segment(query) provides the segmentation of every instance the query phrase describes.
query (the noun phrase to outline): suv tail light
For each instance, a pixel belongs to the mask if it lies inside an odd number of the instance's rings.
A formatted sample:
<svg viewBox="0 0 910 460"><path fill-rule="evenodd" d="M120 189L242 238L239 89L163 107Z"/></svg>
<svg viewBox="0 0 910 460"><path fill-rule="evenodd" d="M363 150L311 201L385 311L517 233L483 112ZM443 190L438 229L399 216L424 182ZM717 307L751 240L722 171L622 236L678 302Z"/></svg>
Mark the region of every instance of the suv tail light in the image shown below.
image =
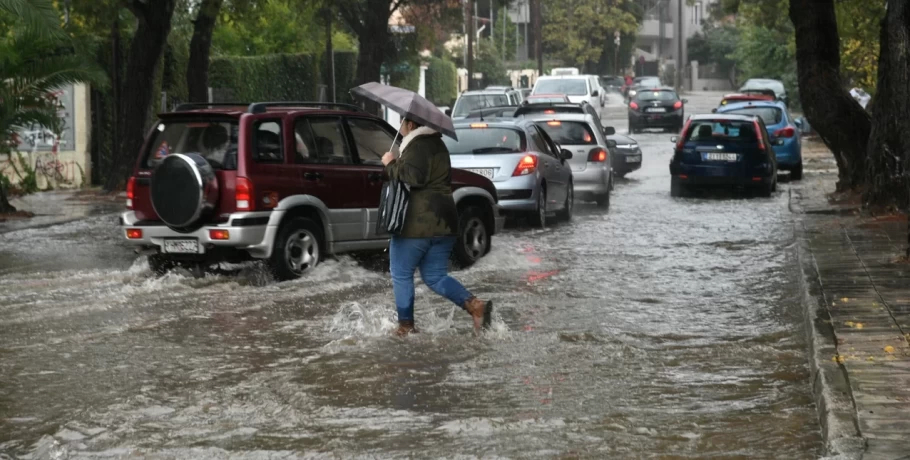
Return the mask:
<svg viewBox="0 0 910 460"><path fill-rule="evenodd" d="M521 160L515 169L512 176L521 176L528 175L533 173L537 170L538 162L538 158L533 155L525 155Z"/></svg>
<svg viewBox="0 0 910 460"><path fill-rule="evenodd" d="M795 133L795 131L793 127L786 127L776 131L774 134L775 137L789 138L794 137Z"/></svg>
<svg viewBox="0 0 910 460"><path fill-rule="evenodd" d="M236 206L236 211L252 211L253 207L253 203L252 199L253 193L253 189L250 180L244 177L237 177L236 182L235 194Z"/></svg>
<svg viewBox="0 0 910 460"><path fill-rule="evenodd" d="M638 110L639 108L638 104L635 102L630 102L629 107L633 110Z"/></svg>
<svg viewBox="0 0 910 460"><path fill-rule="evenodd" d="M127 182L126 193L127 200L126 201L126 205L127 209L133 209L133 200L135 196L135 184L136 180L135 176L131 176Z"/></svg>
<svg viewBox="0 0 910 460"><path fill-rule="evenodd" d="M683 105L682 101L678 101L674 103L673 108L674 110L678 110L682 108L683 106Z"/></svg>
<svg viewBox="0 0 910 460"><path fill-rule="evenodd" d="M600 147L592 149L589 153L588 158L588 162L605 162L608 156L607 151Z"/></svg>
<svg viewBox="0 0 910 460"><path fill-rule="evenodd" d="M765 150L765 146L763 141L762 130L758 122L756 121L753 122L756 135L758 139L758 146L759 150L763 151Z"/></svg>

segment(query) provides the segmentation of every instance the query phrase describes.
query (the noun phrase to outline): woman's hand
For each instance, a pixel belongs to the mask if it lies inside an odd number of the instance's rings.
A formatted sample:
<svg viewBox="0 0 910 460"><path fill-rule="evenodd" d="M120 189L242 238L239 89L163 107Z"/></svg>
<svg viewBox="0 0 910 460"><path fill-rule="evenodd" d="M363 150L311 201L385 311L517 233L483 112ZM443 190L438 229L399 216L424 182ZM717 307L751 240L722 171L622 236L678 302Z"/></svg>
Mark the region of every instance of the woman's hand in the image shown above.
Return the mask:
<svg viewBox="0 0 910 460"><path fill-rule="evenodd" d="M392 162L395 158L395 154L392 152L386 152L383 156L381 160L383 164L383 165L387 165Z"/></svg>

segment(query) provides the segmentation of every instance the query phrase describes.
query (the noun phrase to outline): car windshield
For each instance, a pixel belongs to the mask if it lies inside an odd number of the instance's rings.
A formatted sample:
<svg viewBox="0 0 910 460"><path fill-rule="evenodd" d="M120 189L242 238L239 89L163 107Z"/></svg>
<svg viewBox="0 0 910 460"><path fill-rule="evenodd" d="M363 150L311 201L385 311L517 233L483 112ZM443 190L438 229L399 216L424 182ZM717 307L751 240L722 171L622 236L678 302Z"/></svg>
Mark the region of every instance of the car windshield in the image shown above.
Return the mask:
<svg viewBox="0 0 910 460"><path fill-rule="evenodd" d="M607 77L602 79L604 85L609 85L621 86L625 83L623 79L619 77Z"/></svg>
<svg viewBox="0 0 910 460"><path fill-rule="evenodd" d="M777 125L783 120L783 114L781 109L774 107L747 107L749 108L744 108L726 111L724 113L744 115L755 115L760 117L766 125Z"/></svg>
<svg viewBox="0 0 910 460"><path fill-rule="evenodd" d="M584 122L568 121L542 121L537 122L538 126L545 130L554 142L561 145L593 145L597 143L596 137L588 124Z"/></svg>
<svg viewBox="0 0 910 460"><path fill-rule="evenodd" d="M736 120L700 120L693 121L685 137L686 142L707 143L748 143L753 144L758 141L753 122Z"/></svg>
<svg viewBox="0 0 910 460"><path fill-rule="evenodd" d="M535 89L534 93L548 93L563 94L571 96L580 96L587 95L587 85L585 79L557 79L539 80Z"/></svg>
<svg viewBox="0 0 910 460"><path fill-rule="evenodd" d="M456 128L457 140L444 135L443 139L451 155L484 154L511 153L518 153L526 150L526 143L524 134L519 129L505 128L489 128L482 124L478 124L478 127Z"/></svg>
<svg viewBox="0 0 910 460"><path fill-rule="evenodd" d="M463 117L476 110L493 107L510 106L507 94L483 94L465 95L457 100L452 117Z"/></svg>
<svg viewBox="0 0 910 460"><path fill-rule="evenodd" d="M784 92L784 88L783 84L777 81L771 80L748 80L741 89L741 91L749 90L753 90L768 89L773 90L775 93L780 94Z"/></svg>
<svg viewBox="0 0 910 460"><path fill-rule="evenodd" d="M635 96L640 101L662 101L660 102L675 101L677 98L677 94L672 91L667 91L662 90L658 91L644 91L640 92Z"/></svg>
<svg viewBox="0 0 910 460"><path fill-rule="evenodd" d="M236 121L164 121L158 124L150 140L149 147L142 164L143 168L152 169L158 166L168 155L194 153L201 155L216 169L233 170L237 168L238 125Z"/></svg>

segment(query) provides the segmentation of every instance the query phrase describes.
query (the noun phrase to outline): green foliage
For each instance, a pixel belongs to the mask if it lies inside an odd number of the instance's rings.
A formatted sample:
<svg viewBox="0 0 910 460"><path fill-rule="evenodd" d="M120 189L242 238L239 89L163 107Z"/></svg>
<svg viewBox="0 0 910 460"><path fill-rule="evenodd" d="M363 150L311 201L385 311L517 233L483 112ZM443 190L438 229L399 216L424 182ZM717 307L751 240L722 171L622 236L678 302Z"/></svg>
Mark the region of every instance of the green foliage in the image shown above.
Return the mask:
<svg viewBox="0 0 910 460"><path fill-rule="evenodd" d="M509 85L510 81L507 70L496 47L491 43L489 39L482 39L477 43L476 56L474 63L474 72L478 72L483 74L480 87L484 87L492 85Z"/></svg>
<svg viewBox="0 0 910 460"><path fill-rule="evenodd" d="M273 55L250 57L245 56L229 57L219 57L212 59L210 66L210 85L214 88L229 90L234 101L301 100L318 100L318 83L321 82L320 60L310 55L302 54L277 54Z"/></svg>
<svg viewBox="0 0 910 460"><path fill-rule="evenodd" d="M874 94L877 81L878 60L879 56L880 22L886 13L885 0L842 0L835 3L840 41L841 53L841 68L843 77L850 85L863 87L869 94Z"/></svg>
<svg viewBox="0 0 910 460"><path fill-rule="evenodd" d="M350 89L355 86L357 66L357 52L343 51L341 52L335 51L335 72L336 100L339 102L354 102L350 94Z"/></svg>
<svg viewBox="0 0 910 460"><path fill-rule="evenodd" d="M698 61L702 64L713 63L718 64L722 72L729 74L736 64L735 56L740 36L739 35L740 29L730 25L724 25L718 26L706 25L702 32L695 34L688 42L688 55L690 60Z"/></svg>
<svg viewBox="0 0 910 460"><path fill-rule="evenodd" d="M634 14L638 7L630 0L617 0L613 2L604 2L600 0L543 0L543 4L546 9L547 20L544 25L544 42L551 55L560 57L566 65L590 68L600 62L605 50L608 37L612 37L615 31L622 33L635 33L639 26L641 19Z"/></svg>
<svg viewBox="0 0 910 460"><path fill-rule="evenodd" d="M34 193L39 191L37 180L37 173L36 168L32 167L28 159L20 152L16 152L15 157L11 157L9 163L18 178L18 183L16 187L20 193L27 194ZM6 189L11 190L8 186Z"/></svg>
<svg viewBox="0 0 910 460"><path fill-rule="evenodd" d="M390 85L410 90L415 92L418 91L420 72L419 66L408 64L394 67L388 72Z"/></svg>
<svg viewBox="0 0 910 460"><path fill-rule="evenodd" d="M439 106L452 106L458 95L457 88L457 68L455 64L448 60L433 57L429 59L429 64L426 74L426 91L427 99Z"/></svg>

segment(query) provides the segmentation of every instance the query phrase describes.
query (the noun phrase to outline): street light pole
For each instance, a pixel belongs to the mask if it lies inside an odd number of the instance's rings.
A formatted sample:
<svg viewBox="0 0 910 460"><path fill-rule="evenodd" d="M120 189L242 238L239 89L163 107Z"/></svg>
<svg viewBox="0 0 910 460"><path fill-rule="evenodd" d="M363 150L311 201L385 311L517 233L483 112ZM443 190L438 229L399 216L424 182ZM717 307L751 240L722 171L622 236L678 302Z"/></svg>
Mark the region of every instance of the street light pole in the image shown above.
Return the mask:
<svg viewBox="0 0 910 460"><path fill-rule="evenodd" d="M468 82L467 89L472 90L474 81L474 61L473 57L474 39L474 0L468 0L464 3L466 4L466 9L465 13L467 26L466 34L467 44L466 68L468 76Z"/></svg>
<svg viewBox="0 0 910 460"><path fill-rule="evenodd" d="M683 0L676 0L678 8L677 21L677 47L676 70L676 81L675 87L678 94L682 89L682 80L684 72L683 53L684 30L683 17Z"/></svg>

